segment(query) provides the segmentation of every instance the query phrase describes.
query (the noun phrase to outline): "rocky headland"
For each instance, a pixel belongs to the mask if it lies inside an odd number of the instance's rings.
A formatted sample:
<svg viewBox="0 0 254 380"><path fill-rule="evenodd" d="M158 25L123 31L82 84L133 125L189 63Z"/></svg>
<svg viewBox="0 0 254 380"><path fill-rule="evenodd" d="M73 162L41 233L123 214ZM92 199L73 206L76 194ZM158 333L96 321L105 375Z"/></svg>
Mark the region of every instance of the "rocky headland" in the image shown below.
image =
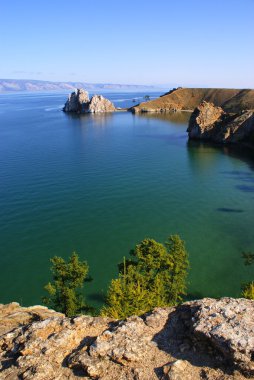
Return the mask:
<svg viewBox="0 0 254 380"><path fill-rule="evenodd" d="M114 112L116 109L113 103L101 95L94 95L90 100L88 92L82 89L78 89L70 94L68 98L63 109L64 112L79 113L77 114L88 113L97 113Z"/></svg>
<svg viewBox="0 0 254 380"><path fill-rule="evenodd" d="M169 112L181 110L192 111L203 101L210 102L217 106L222 107L224 111L237 113L243 110L254 110L254 90L250 89L233 89L199 88L183 88L179 87L170 91L158 98L150 101L140 103L140 104L131 108L134 113L151 112Z"/></svg>
<svg viewBox="0 0 254 380"><path fill-rule="evenodd" d="M70 319L61 314L40 306L28 307L21 307L16 303L0 306L0 378L4 380L25 379L43 380L64 379L81 379L79 378L110 380L155 380L235 379L254 378L254 300L223 298L219 300L207 299L188 302L178 307L158 308L140 317L134 316L122 321L99 317L79 316Z"/></svg>
<svg viewBox="0 0 254 380"><path fill-rule="evenodd" d="M174 89L157 99L140 104L131 108L130 111L135 113L152 112L161 113L186 110L192 112L187 131L189 135L189 139L204 140L222 144L245 142L253 146L254 139L254 90L214 89L193 89L179 88ZM95 95L90 99L87 91L78 88L75 92L72 92L65 104L63 111L79 114L88 113L100 113L113 112L117 110L112 102L100 95Z"/></svg>
<svg viewBox="0 0 254 380"><path fill-rule="evenodd" d="M194 110L190 118L187 131L190 139L207 140L217 143L224 143L222 144L245 142L249 143L254 142L254 112L250 110L241 111L237 113L230 113L226 112L220 107L216 106L212 103L204 101Z"/></svg>

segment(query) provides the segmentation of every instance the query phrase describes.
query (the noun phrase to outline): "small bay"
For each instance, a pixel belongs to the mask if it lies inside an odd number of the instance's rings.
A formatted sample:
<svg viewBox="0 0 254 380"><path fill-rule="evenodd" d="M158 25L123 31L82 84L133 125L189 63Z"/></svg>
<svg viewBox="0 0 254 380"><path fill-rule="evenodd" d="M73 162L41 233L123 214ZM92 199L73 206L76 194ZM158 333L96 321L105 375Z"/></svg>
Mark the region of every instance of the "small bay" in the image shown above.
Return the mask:
<svg viewBox="0 0 254 380"><path fill-rule="evenodd" d="M86 286L85 292L90 302L97 306L101 305L103 292L117 272L117 263L143 238L150 237L162 242L171 234L179 234L185 241L190 257L189 293L191 298L230 296L239 296L242 283L252 279L252 268L244 266L240 253L254 250L254 236L252 230L254 219L254 154L243 150L188 142L186 130L190 113L156 114L134 115L128 112L119 112L112 114L75 116L61 112L67 93L31 93L5 94L0 96L0 216L0 303L15 301L28 305L41 303L44 284L50 280L49 260L54 254L67 258L74 250L89 263L93 281ZM139 103L146 93L103 93L119 107L131 107L134 98ZM150 93L151 99L160 93Z"/></svg>

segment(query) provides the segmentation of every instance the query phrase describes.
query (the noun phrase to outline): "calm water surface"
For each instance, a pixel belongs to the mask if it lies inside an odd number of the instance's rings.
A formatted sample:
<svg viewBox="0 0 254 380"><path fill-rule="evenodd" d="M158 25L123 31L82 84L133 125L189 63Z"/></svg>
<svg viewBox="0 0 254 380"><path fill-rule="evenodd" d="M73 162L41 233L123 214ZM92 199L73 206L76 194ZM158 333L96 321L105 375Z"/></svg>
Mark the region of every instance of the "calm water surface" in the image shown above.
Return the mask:
<svg viewBox="0 0 254 380"><path fill-rule="evenodd" d="M100 304L102 294L111 278L117 274L117 264L137 242L146 237L152 237L164 243L169 234L180 234L185 241L190 255L191 267L189 279L189 291L193 297L210 296L237 296L242 282L252 279L252 269L244 266L241 257L242 250L254 251L254 236L252 228L254 219L254 159L248 153L196 144L188 144L186 130L189 114L135 116L130 113L118 113L110 115L85 115L77 118L60 112L67 94L0 94L0 214L0 237L1 241L0 264L0 302L18 301L25 305L41 303L44 284L50 279L49 258L55 255L67 257L75 250L89 263L94 281L86 286L86 295L95 306ZM135 93L108 93L117 106L131 106L133 97L139 102L145 94Z"/></svg>

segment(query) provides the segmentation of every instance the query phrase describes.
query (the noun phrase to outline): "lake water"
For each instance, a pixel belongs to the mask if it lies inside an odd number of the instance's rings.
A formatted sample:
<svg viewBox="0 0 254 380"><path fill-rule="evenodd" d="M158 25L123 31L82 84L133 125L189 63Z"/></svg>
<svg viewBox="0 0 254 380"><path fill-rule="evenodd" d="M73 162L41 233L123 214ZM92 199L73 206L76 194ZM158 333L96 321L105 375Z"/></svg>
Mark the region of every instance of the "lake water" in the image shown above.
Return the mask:
<svg viewBox="0 0 254 380"><path fill-rule="evenodd" d="M94 281L86 286L86 293L90 303L97 305L101 304L102 293L117 272L117 264L142 238L151 237L163 243L170 234L179 234L185 241L190 257L189 291L192 297L239 296L241 283L254 278L254 270L250 267L245 267L241 258L241 251L254 251L253 223L254 219L254 158L249 152L200 144L188 143L186 131L189 114L155 115L133 115L127 112L104 115L86 115L77 117L65 114L60 110L66 98L65 93L29 94L0 95L0 207L1 219L0 240L1 244L0 261L0 302L18 301L24 305L39 304L43 295L43 285L50 280L49 258L57 254L66 258L75 250L82 258L88 261ZM131 106L133 97L139 102L145 94L137 93L107 93L117 106Z"/></svg>

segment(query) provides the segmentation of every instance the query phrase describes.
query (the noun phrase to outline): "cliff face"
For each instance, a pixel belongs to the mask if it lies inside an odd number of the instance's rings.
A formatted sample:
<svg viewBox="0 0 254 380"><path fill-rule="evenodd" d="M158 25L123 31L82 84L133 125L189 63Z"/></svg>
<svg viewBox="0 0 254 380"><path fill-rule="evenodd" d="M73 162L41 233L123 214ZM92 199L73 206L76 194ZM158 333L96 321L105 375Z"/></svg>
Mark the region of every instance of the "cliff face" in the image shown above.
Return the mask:
<svg viewBox="0 0 254 380"><path fill-rule="evenodd" d="M187 131L190 139L209 140L218 143L235 143L245 141L250 142L254 135L254 113L251 111L244 111L234 114L224 112L221 107L217 107L211 103L204 101L194 110L190 118Z"/></svg>
<svg viewBox="0 0 254 380"><path fill-rule="evenodd" d="M114 112L115 108L112 102L100 95L94 95L91 99L91 100L88 106L88 111L86 112L93 113L113 112Z"/></svg>
<svg viewBox="0 0 254 380"><path fill-rule="evenodd" d="M94 95L90 101L88 93L82 89L77 89L77 91L72 93L68 98L63 109L64 112L81 113L93 113L112 112L116 110L112 102L100 95Z"/></svg>
<svg viewBox="0 0 254 380"><path fill-rule="evenodd" d="M46 379L78 379L82 378L112 380L153 380L182 379L186 380L205 379L243 379L247 376L254 376L254 300L224 298L220 300L206 299L186 303L178 307L156 309L152 312L140 317L131 317L124 321L118 321L99 317L81 316L70 319L61 314L42 307L22 308L18 304L0 305L0 379Z"/></svg>
<svg viewBox="0 0 254 380"><path fill-rule="evenodd" d="M178 110L187 110L192 111L203 101L212 102L215 106L219 106L228 112L238 112L242 110L254 109L254 90L246 89L247 90L231 89L223 89L201 88L178 88L154 100L142 103L132 108L133 112L168 112Z"/></svg>
<svg viewBox="0 0 254 380"><path fill-rule="evenodd" d="M77 92L73 92L69 95L68 99L65 104L64 109L63 107L64 112L80 112L84 111L84 109L87 103L89 103L89 97L88 92L82 89L77 89Z"/></svg>

